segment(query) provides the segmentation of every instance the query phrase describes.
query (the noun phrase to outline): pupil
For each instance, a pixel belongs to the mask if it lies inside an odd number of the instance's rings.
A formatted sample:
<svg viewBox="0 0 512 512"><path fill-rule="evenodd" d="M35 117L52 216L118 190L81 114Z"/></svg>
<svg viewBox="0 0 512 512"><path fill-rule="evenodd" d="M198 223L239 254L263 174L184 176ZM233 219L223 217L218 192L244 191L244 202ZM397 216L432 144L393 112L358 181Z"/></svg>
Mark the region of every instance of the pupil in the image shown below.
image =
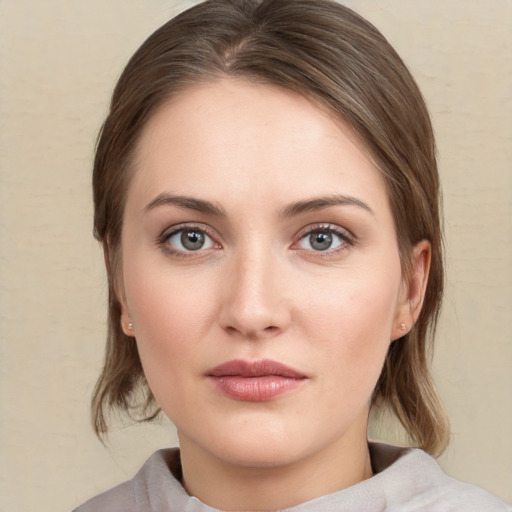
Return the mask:
<svg viewBox="0 0 512 512"><path fill-rule="evenodd" d="M316 250L323 251L328 249L332 244L332 234L328 232L318 232L310 235L310 243L312 248Z"/></svg>
<svg viewBox="0 0 512 512"><path fill-rule="evenodd" d="M204 241L204 236L201 232L195 231L183 231L181 237L181 241L184 247L192 251L201 249L204 244L205 240Z"/></svg>

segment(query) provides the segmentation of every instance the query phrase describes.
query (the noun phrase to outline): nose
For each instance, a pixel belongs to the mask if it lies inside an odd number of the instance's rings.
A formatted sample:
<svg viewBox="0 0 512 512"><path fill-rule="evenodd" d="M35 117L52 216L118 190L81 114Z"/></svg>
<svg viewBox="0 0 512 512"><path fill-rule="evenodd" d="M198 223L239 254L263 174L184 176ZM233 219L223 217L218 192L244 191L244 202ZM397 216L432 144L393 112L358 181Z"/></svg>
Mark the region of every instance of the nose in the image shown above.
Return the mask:
<svg viewBox="0 0 512 512"><path fill-rule="evenodd" d="M286 279L283 272L283 266L275 255L261 248L259 250L245 251L233 260L227 271L228 277L223 287L223 298L219 320L223 328L231 335L250 340L255 340L277 336L288 328L291 320L290 306L286 297Z"/></svg>

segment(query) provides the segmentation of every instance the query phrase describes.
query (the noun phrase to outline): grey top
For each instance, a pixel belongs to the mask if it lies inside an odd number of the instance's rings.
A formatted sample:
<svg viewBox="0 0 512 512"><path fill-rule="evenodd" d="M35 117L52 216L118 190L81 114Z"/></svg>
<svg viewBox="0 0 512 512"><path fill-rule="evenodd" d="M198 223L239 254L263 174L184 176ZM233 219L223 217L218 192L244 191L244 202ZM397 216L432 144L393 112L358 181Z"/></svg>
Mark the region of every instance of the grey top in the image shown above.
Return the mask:
<svg viewBox="0 0 512 512"><path fill-rule="evenodd" d="M348 488L315 499L281 511L285 512L428 512L511 512L512 508L493 495L475 486L460 482L444 474L434 459L421 450L370 442L370 454L375 475L371 478ZM146 462L133 478L91 499L73 512L219 512L186 493L180 483L181 466L178 448L158 450Z"/></svg>

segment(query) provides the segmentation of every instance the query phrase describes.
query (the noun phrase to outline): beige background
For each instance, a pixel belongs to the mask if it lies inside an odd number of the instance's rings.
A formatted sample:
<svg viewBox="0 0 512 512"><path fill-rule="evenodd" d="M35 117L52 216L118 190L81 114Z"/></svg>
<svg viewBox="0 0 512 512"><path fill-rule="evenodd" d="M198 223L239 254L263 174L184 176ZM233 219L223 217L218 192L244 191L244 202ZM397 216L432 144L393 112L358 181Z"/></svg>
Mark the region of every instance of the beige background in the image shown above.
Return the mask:
<svg viewBox="0 0 512 512"><path fill-rule="evenodd" d="M129 477L153 449L176 442L171 426L118 427L107 450L91 434L87 403L101 362L105 324L105 284L101 252L92 238L90 170L95 136L106 111L110 92L127 58L151 31L189 2L154 0L0 0L0 510L7 512L65 512L92 494ZM349 0L344 2L369 18L385 33L411 67L430 105L438 138L446 217L448 286L435 359L435 373L453 423L453 443L440 462L455 477L478 484L512 502L512 1L506 0Z"/></svg>

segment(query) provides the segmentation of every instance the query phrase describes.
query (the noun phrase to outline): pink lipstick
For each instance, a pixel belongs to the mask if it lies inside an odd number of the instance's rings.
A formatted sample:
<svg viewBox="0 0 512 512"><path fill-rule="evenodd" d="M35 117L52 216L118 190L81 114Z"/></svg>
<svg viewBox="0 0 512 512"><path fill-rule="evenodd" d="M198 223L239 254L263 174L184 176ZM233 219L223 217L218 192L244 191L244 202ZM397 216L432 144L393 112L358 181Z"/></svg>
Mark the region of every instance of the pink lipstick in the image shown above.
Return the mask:
<svg viewBox="0 0 512 512"><path fill-rule="evenodd" d="M290 391L295 390L307 380L307 376L279 362L268 360L247 361L243 360L233 360L222 364L208 371L206 375L220 392L230 398L241 401L260 402L271 400Z"/></svg>

